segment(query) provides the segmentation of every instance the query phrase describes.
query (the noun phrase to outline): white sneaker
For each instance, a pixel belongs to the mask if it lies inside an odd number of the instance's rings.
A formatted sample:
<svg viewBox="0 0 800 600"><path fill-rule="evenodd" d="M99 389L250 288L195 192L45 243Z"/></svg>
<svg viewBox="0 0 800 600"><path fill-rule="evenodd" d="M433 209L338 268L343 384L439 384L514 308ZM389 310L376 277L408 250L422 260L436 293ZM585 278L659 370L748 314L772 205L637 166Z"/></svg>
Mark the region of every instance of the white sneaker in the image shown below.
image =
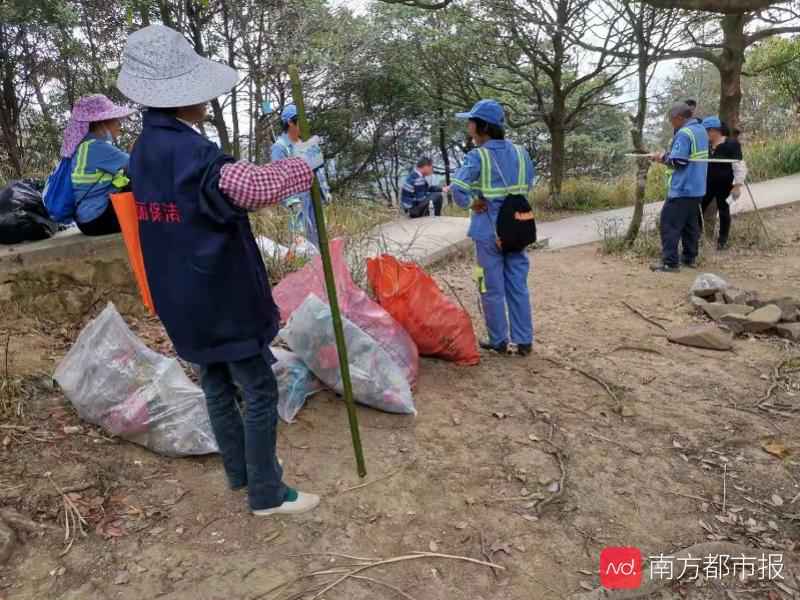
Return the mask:
<svg viewBox="0 0 800 600"><path fill-rule="evenodd" d="M279 506L266 509L252 510L252 513L256 516L287 515L293 515L300 514L311 511L319 505L320 501L320 497L316 495L297 491L297 498L292 501L285 501Z"/></svg>

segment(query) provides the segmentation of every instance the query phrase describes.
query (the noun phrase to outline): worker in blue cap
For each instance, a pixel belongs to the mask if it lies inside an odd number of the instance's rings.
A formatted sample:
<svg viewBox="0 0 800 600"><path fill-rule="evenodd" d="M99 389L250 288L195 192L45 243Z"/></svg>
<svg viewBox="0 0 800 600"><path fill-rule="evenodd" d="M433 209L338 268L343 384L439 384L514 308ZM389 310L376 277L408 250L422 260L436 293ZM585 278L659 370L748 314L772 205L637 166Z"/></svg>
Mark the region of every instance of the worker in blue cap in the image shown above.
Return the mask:
<svg viewBox="0 0 800 600"><path fill-rule="evenodd" d="M303 234L307 240L317 246L319 245L317 229L310 192L306 192L288 199L283 204L291 210L290 231ZM301 142L297 109L294 104L288 104L280 114L282 133L272 147L271 158L273 162L295 156L295 145ZM330 189L323 170L318 170L317 175L324 202L328 203L331 199Z"/></svg>
<svg viewBox="0 0 800 600"><path fill-rule="evenodd" d="M708 166L706 192L702 202L702 211L704 215L713 201L716 205L719 217L719 235L717 243L718 250L726 249L731 223L729 199L736 200L740 195L745 173L741 167L735 163L716 163L710 162ZM724 133L727 129L717 116L712 116L704 119L702 123L708 134L709 142L709 158L714 159L730 159L739 161L743 159L741 146L738 141L728 138Z"/></svg>
<svg viewBox="0 0 800 600"><path fill-rule="evenodd" d="M506 140L504 130L505 120L503 108L495 100L479 100L469 112L457 113L456 117L468 120L467 131L477 147L466 155L462 166L455 174L450 187L444 190L452 192L455 202L463 208L471 207L471 216L468 234L475 242L478 266L475 271L489 338L480 344L483 349L503 354L527 355L531 353L533 341L533 319L530 295L528 286L529 260L525 251L503 253L496 230L498 215L506 197L513 194L527 195L534 182L535 174L533 162L525 149Z"/></svg>

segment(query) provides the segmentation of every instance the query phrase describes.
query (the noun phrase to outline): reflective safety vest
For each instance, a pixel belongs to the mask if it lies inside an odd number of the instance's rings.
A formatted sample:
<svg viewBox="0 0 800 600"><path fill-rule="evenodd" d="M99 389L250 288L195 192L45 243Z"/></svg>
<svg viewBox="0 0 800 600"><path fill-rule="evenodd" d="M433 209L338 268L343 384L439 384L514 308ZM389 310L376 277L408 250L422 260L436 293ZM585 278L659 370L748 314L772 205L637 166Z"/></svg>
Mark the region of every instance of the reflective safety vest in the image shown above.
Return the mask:
<svg viewBox="0 0 800 600"><path fill-rule="evenodd" d="M106 183L110 182L116 188L124 188L129 182L129 178L125 175L124 170L120 170L115 174L106 173L102 171L96 171L90 174L86 174L86 166L88 155L90 145L97 140L90 138L79 145L77 152L77 157L76 166L71 175L71 180L74 185L93 185L99 183Z"/></svg>
<svg viewBox="0 0 800 600"><path fill-rule="evenodd" d="M518 170L517 181L514 185L509 185L498 165L498 172L505 186L497 187L492 186L492 164L491 153L487 149L482 147L478 149L481 162L481 172L479 181L470 186L471 189L481 192L486 199L501 198L513 194L519 194L527 196L528 191L527 178L527 170L526 161L522 150L519 146L513 145L517 153L518 163Z"/></svg>
<svg viewBox="0 0 800 600"><path fill-rule="evenodd" d="M690 139L690 159L707 159L709 156L708 150L698 151L696 139L693 131L687 127L679 129L678 133L685 133ZM667 167L666 178L666 189L668 194L670 188L674 171L673 167Z"/></svg>

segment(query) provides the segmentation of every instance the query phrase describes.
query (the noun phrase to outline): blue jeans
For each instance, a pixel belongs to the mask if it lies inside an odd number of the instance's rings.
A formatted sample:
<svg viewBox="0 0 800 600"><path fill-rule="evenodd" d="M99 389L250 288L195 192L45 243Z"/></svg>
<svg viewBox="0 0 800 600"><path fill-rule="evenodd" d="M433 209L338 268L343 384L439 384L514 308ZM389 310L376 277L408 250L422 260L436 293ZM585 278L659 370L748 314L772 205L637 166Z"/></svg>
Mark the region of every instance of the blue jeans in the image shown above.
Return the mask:
<svg viewBox="0 0 800 600"><path fill-rule="evenodd" d="M702 198L683 197L667 199L663 206L660 218L660 230L662 246L662 260L664 264L673 267L679 266L679 241L682 246L682 255L681 260L686 264L694 263L698 255L700 232L700 209Z"/></svg>
<svg viewBox="0 0 800 600"><path fill-rule="evenodd" d="M478 265L483 269L486 291L480 294L490 343L496 346L509 341L509 320L506 314L506 305L510 319L510 341L515 344L533 344L533 318L527 279L529 270L529 260L525 252L503 254L497 247L494 241L475 240Z"/></svg>
<svg viewBox="0 0 800 600"><path fill-rule="evenodd" d="M226 474L232 489L247 487L250 507L255 510L275 507L283 504L288 488L282 483L282 469L276 459L276 444L278 415L277 410L278 394L277 382L271 368L261 354L239 361L201 366L201 385L206 398L211 425L221 453ZM239 410L237 385L245 400L246 409L244 418Z"/></svg>

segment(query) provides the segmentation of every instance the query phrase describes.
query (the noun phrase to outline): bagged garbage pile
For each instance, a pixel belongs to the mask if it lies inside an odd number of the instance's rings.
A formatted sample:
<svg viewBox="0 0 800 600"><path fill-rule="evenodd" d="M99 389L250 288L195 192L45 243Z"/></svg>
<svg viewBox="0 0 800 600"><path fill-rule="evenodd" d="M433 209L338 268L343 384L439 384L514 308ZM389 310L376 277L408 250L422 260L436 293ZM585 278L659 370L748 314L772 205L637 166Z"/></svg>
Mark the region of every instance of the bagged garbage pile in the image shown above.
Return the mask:
<svg viewBox="0 0 800 600"><path fill-rule="evenodd" d="M22 181L14 181L0 191L0 244L16 244L27 241L35 241L49 238L59 229L58 225L50 219L47 210L43 204L41 192L29 183Z"/></svg>
<svg viewBox="0 0 800 600"><path fill-rule="evenodd" d="M347 318L342 318L347 349L354 399L362 404L391 413L416 414L410 386L405 374L392 357L376 340ZM279 335L302 360L325 384L341 394L343 390L337 349L333 330L330 306L311 293L292 314L287 324Z"/></svg>
<svg viewBox="0 0 800 600"><path fill-rule="evenodd" d="M476 338L470 317L466 311L451 301L441 290L433 279L418 265L399 261L390 254L367 260L367 270L369 282L381 306L406 329L416 344L421 355L438 357L462 365L477 365L480 360Z"/></svg>
<svg viewBox="0 0 800 600"><path fill-rule="evenodd" d="M416 345L405 329L388 312L375 302L353 282L344 254L344 240L338 239L330 243L331 257L340 309L343 316L350 320L352 324L372 338L378 345L394 362L400 370L411 388L416 384L419 362L419 355ZM318 255L302 269L285 277L273 290L273 297L280 310L281 320L285 323L311 293L327 305L327 295L321 259Z"/></svg>
<svg viewBox="0 0 800 600"><path fill-rule="evenodd" d="M54 377L82 419L100 426L108 432L167 456L201 455L218 451L207 413L203 392L186 375L177 360L150 350L127 326L113 304L109 303L102 313L84 328L73 347L57 367Z"/></svg>
<svg viewBox="0 0 800 600"><path fill-rule="evenodd" d="M296 354L279 348L270 348L278 362L272 365L272 369L277 379L279 392L278 412L281 419L288 423L292 423L308 397L325 389L324 385L311 371Z"/></svg>

